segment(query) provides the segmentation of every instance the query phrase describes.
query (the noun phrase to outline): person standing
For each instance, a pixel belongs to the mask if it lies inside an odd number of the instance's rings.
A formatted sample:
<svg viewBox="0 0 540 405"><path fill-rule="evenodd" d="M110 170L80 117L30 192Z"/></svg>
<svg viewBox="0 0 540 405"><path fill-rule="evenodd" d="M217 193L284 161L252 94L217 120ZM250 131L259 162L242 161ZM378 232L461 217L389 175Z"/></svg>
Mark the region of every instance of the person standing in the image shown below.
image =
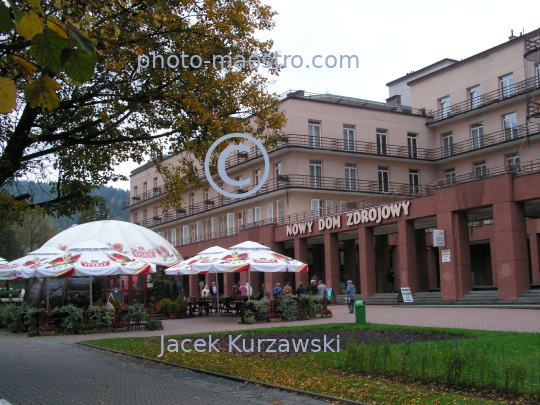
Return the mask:
<svg viewBox="0 0 540 405"><path fill-rule="evenodd" d="M283 289L283 295L292 294L293 292L293 290L289 283L290 282L287 282L285 287Z"/></svg>
<svg viewBox="0 0 540 405"><path fill-rule="evenodd" d="M205 285L201 293L203 299L204 298L209 298L211 295L210 290L208 286L209 285Z"/></svg>
<svg viewBox="0 0 540 405"><path fill-rule="evenodd" d="M276 298L281 298L283 294L283 291L280 285L280 283L276 283L276 285L273 290L272 293L273 297Z"/></svg>
<svg viewBox="0 0 540 405"><path fill-rule="evenodd" d="M318 293L318 291L315 279L312 279L310 283L307 288L307 293L311 295L317 295Z"/></svg>
<svg viewBox="0 0 540 405"><path fill-rule="evenodd" d="M217 287L215 282L212 282L212 285L210 289L210 293L212 297L216 297L218 293Z"/></svg>
<svg viewBox="0 0 540 405"><path fill-rule="evenodd" d="M327 296L327 288L325 284L324 284L322 280L319 280L319 283L317 287L318 293L322 298L326 298Z"/></svg>
<svg viewBox="0 0 540 405"><path fill-rule="evenodd" d="M249 297L251 297L253 293L252 287L251 287L249 283L247 283L245 284L246 290L246 295Z"/></svg>
<svg viewBox="0 0 540 405"><path fill-rule="evenodd" d="M349 312L350 314L354 313L354 305L356 293L355 287L353 284L352 280L348 280L347 282L346 295L348 300L348 304Z"/></svg>
<svg viewBox="0 0 540 405"><path fill-rule="evenodd" d="M247 289L244 283L241 283L239 290L239 291L241 295L242 296L246 296L247 294Z"/></svg>
<svg viewBox="0 0 540 405"><path fill-rule="evenodd" d="M296 295L299 296L305 294L306 294L306 288L304 287L302 282L300 282L298 288L296 290Z"/></svg>
<svg viewBox="0 0 540 405"><path fill-rule="evenodd" d="M392 293L394 292L394 288L395 274L392 269L389 269L388 273L386 278L388 282L389 282L391 286L390 293Z"/></svg>
<svg viewBox="0 0 540 405"><path fill-rule="evenodd" d="M233 284L232 291L232 295L240 295L239 287L237 283Z"/></svg>

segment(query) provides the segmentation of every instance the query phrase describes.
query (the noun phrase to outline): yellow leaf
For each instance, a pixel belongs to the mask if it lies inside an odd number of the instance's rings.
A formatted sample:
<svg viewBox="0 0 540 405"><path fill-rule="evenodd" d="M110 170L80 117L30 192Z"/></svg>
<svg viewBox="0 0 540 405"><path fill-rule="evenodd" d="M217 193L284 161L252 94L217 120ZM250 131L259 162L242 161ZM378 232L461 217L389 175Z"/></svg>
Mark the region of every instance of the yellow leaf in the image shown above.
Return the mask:
<svg viewBox="0 0 540 405"><path fill-rule="evenodd" d="M37 107L38 105L42 105L43 110L47 109L47 110L51 111L59 106L59 98L55 91L61 87L60 84L53 79L47 76L45 76L38 80L27 84L25 91L25 98L29 105L33 108Z"/></svg>
<svg viewBox="0 0 540 405"><path fill-rule="evenodd" d="M21 19L15 23L16 30L18 34L30 40L37 34L43 33L43 27L41 19L39 15L32 11L25 13Z"/></svg>
<svg viewBox="0 0 540 405"><path fill-rule="evenodd" d="M68 37L64 24L58 20L55 16L51 15L47 17L47 25L51 30L55 32L62 37L67 39Z"/></svg>
<svg viewBox="0 0 540 405"><path fill-rule="evenodd" d="M12 58L13 62L20 66L22 69L22 73L24 77L29 76L37 72L38 68L33 64L25 59L22 58L17 56L13 56Z"/></svg>
<svg viewBox="0 0 540 405"><path fill-rule="evenodd" d="M0 114L6 114L11 113L16 107L16 94L17 90L14 81L11 79L3 77L0 77Z"/></svg>

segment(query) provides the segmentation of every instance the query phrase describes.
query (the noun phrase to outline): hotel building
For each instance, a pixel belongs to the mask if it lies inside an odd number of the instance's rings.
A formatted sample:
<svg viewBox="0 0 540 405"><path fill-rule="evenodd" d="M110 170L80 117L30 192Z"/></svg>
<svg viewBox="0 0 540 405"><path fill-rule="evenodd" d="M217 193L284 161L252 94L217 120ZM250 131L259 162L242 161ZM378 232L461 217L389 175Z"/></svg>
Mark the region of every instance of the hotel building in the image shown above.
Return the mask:
<svg viewBox="0 0 540 405"><path fill-rule="evenodd" d="M477 293L483 302L517 302L535 296L534 287L540 287L540 125L538 121L540 97L539 37L536 32L517 37L461 61L446 59L387 83L390 97L384 103L336 95L291 91L281 96L281 108L287 119L276 146L268 151L270 164L268 180L256 194L242 198L242 194L259 183L266 168L260 150L252 145L250 151L231 154L225 162L230 179L251 179L250 186L242 188L220 183L224 190L239 195L237 199L222 196L212 188L196 190L188 188L182 194L184 204L182 210L165 212L160 209L163 181L150 162L131 172L131 198L124 203L132 221L157 232L174 244L186 259L213 245L228 247L250 239L309 264L309 274L250 274L255 293L286 281L294 286L315 276L339 293L341 281L351 279L364 300L371 304L385 301L391 286L385 279L390 268L396 273L395 288L408 287L419 302L474 302ZM220 287L229 295L234 281L246 281L247 275L219 274ZM183 276L184 295L198 296L198 276ZM444 240L433 240L433 230L444 230ZM216 275L206 275L205 283L211 283ZM167 159L174 164L175 156Z"/></svg>

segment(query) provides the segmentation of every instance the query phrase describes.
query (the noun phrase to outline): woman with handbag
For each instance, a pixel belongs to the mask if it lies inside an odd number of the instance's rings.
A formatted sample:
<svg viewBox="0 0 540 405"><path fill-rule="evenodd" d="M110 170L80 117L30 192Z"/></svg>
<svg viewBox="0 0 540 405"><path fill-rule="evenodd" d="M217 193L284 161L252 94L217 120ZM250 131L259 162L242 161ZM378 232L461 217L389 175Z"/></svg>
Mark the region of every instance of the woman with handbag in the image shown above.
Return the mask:
<svg viewBox="0 0 540 405"><path fill-rule="evenodd" d="M346 296L346 301L348 304L349 312L350 314L354 313L354 304L356 295L356 291L352 281L348 279L347 283Z"/></svg>

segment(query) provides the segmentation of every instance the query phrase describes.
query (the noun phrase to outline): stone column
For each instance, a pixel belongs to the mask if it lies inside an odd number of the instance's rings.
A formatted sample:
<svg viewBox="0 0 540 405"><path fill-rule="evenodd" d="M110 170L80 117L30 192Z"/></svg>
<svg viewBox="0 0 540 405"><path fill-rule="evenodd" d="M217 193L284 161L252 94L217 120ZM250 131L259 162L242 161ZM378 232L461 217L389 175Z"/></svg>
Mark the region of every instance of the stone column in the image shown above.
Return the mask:
<svg viewBox="0 0 540 405"><path fill-rule="evenodd" d="M228 296L232 294L232 289L234 282L234 274L232 273L224 273L223 276L223 286L220 286L225 296Z"/></svg>
<svg viewBox="0 0 540 405"><path fill-rule="evenodd" d="M442 253L439 254L441 291L441 296L443 301L454 301L458 298L462 298L466 293L472 290L472 281L470 257L469 234L467 218L465 212L445 212L437 214L437 228L445 231L445 235L446 247L439 247L439 253L443 250L450 250L451 261L446 263L442 263Z"/></svg>
<svg viewBox="0 0 540 405"><path fill-rule="evenodd" d="M359 276L357 269L357 258L356 241L352 239L343 241L344 247L344 274L345 282L352 280L354 285L358 291L360 291Z"/></svg>
<svg viewBox="0 0 540 405"><path fill-rule="evenodd" d="M294 238L294 259L298 260L306 264L308 263L308 255L307 238ZM304 287L307 288L309 281L309 276L307 271L302 273L295 273L295 284L297 288L302 281Z"/></svg>
<svg viewBox="0 0 540 405"><path fill-rule="evenodd" d="M418 282L417 287L418 288L417 292L425 292L429 291L429 277L428 270L427 253L427 249L426 236L425 229L415 230L416 260L417 278Z"/></svg>
<svg viewBox="0 0 540 405"><path fill-rule="evenodd" d="M437 268L436 264L438 249L431 246L427 252L427 261L428 273L429 285L429 289L434 289L438 288L437 277Z"/></svg>
<svg viewBox="0 0 540 405"><path fill-rule="evenodd" d="M361 295L363 300L367 299L376 292L375 256L374 235L373 228L369 227L362 227L358 229L359 243L359 253L360 275L360 287Z"/></svg>
<svg viewBox="0 0 540 405"><path fill-rule="evenodd" d="M400 258L399 263L399 268L401 287L409 287L412 293L415 293L419 291L417 263L416 262L416 238L414 226L414 221L410 220L400 220L398 223L398 238L399 254ZM395 285L395 289L399 288Z"/></svg>
<svg viewBox="0 0 540 405"><path fill-rule="evenodd" d="M200 296L199 287L198 282L199 284L198 276L196 275L189 275L189 297L198 297Z"/></svg>
<svg viewBox="0 0 540 405"><path fill-rule="evenodd" d="M325 277L323 280L327 287L331 287L336 295L340 288L340 269L339 256L338 233L325 233L324 236L325 269Z"/></svg>
<svg viewBox="0 0 540 405"><path fill-rule="evenodd" d="M540 239L539 234L535 232L529 234L529 242L531 258L532 278L534 284L540 283Z"/></svg>
<svg viewBox="0 0 540 405"><path fill-rule="evenodd" d="M375 237L375 250L376 272L376 285L377 293L388 293L390 290L390 283L386 281L386 277L389 270L389 259L388 255L390 254L389 250L388 235L380 235Z"/></svg>
<svg viewBox="0 0 540 405"><path fill-rule="evenodd" d="M510 201L493 204L494 234L495 241L496 267L498 282L499 299L505 301L514 301L528 289L530 285L529 278L529 265L527 245L525 216L523 204Z"/></svg>

